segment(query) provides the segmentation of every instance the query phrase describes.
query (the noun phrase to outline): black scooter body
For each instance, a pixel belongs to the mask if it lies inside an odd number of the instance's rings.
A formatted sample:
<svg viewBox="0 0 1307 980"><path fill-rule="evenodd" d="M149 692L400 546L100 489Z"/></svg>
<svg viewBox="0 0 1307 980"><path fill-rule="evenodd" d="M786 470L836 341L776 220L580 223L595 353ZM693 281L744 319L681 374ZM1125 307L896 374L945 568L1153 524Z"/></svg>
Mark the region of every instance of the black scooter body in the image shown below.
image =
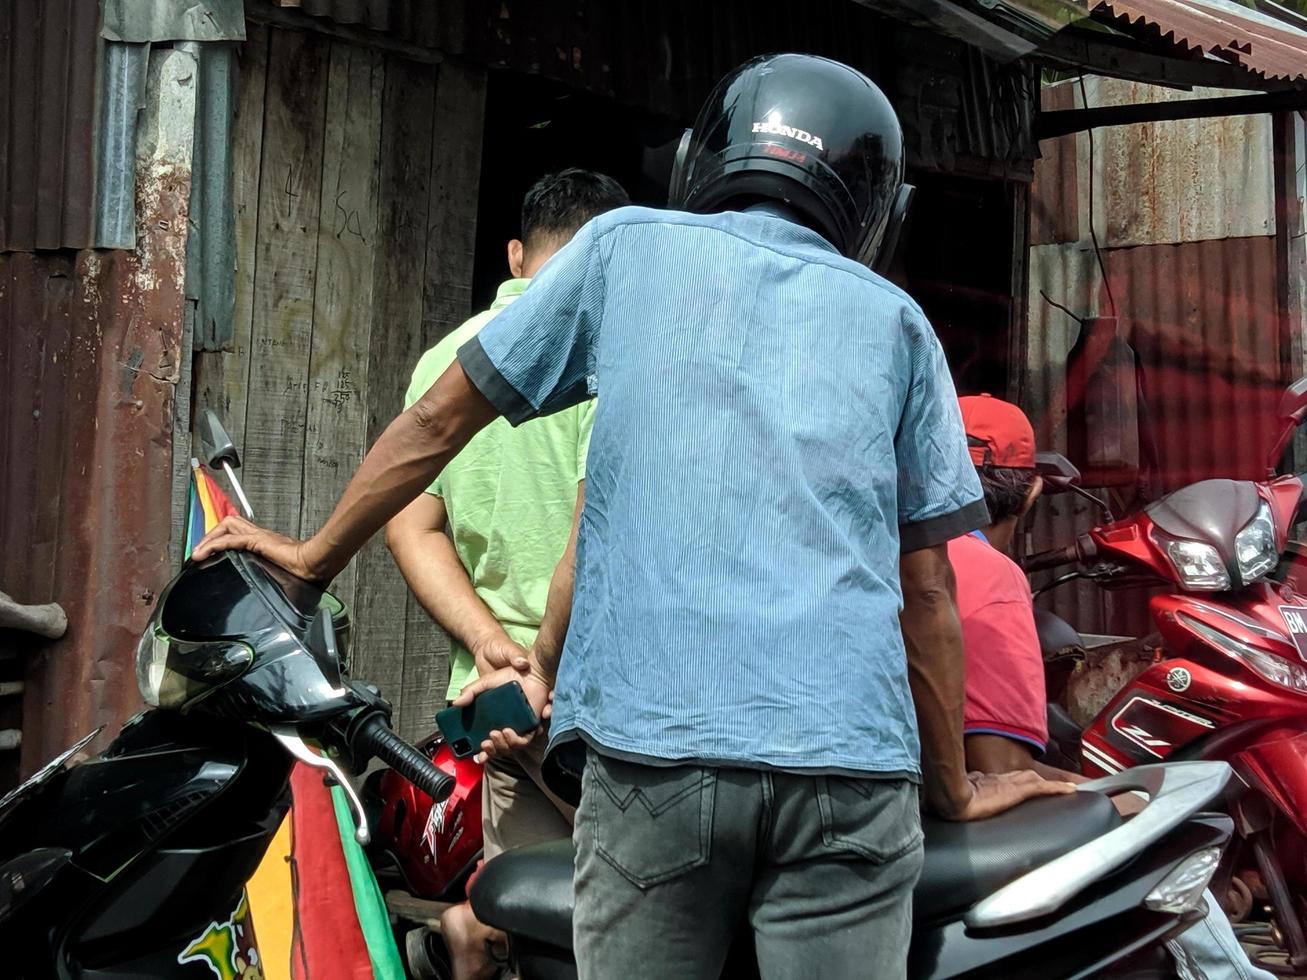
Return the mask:
<svg viewBox="0 0 1307 980"><path fill-rule="evenodd" d="M11 959L3 971L6 977L113 980L146 977L225 977L231 963L210 965L210 959L240 955L254 946L253 929L242 903L244 885L262 858L288 804L289 759L268 735L244 726L218 725L204 718L152 710L131 721L102 756L69 770L57 771L0 815L0 946Z"/></svg>
<svg viewBox="0 0 1307 980"><path fill-rule="evenodd" d="M1200 849L1223 847L1233 827L1223 815L1195 815L1128 864L1100 880L1051 915L1001 929L973 930L963 922L973 901L1059 853L1058 830L1076 844L1092 840L1117 821L1105 817L1106 799L1079 795L1034 801L982 824L962 825L926 821L926 868L914 897L915 927L909 957L909 976L917 980L969 977L1009 980L1094 977L1111 968L1111 975L1138 978L1174 977L1175 971L1161 944L1201 918L1200 911L1171 914L1146 910L1142 900L1182 861ZM470 898L479 919L508 933L515 967L523 980L574 980L577 975L570 936L572 852L570 840L513 850L489 863L475 882ZM721 975L730 980L756 980L759 974L747 926L744 922Z"/></svg>

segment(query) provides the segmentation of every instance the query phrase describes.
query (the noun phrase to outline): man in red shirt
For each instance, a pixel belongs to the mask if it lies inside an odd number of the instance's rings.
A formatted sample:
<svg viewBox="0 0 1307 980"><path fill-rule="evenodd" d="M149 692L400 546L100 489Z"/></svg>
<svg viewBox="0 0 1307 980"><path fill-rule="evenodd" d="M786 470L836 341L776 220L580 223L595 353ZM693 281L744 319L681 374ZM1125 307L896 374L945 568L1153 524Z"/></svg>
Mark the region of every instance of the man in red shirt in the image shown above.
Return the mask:
<svg viewBox="0 0 1307 980"><path fill-rule="evenodd" d="M987 395L960 397L963 425L990 513L991 525L948 542L948 552L956 580L956 603L961 624L966 668L964 723L965 762L969 771L989 773L1033 769L1046 779L1080 782L1085 778L1037 762L1048 742L1046 698L1042 653L1035 627L1031 591L1022 569L1008 556L1019 523L1036 501L1043 487L1036 468L1034 432L1029 420L1017 406ZM1271 974L1252 966L1215 898L1207 894L1208 916L1167 944L1179 976L1199 980L1274 980ZM1126 814L1139 808L1127 794L1115 799Z"/></svg>
<svg viewBox="0 0 1307 980"><path fill-rule="evenodd" d="M971 455L981 479L992 521L988 527L952 540L947 547L955 573L957 605L962 626L967 672L964 723L966 763L972 771L1006 771L1004 759L1017 768L1031 768L1034 759L1043 754L1048 740L1045 687L1042 654L1034 623L1032 593L1023 571L1008 555L1019 522L1032 507L1043 487L1036 469L1034 433L1029 420L1017 406L987 395L961 397L959 401Z"/></svg>

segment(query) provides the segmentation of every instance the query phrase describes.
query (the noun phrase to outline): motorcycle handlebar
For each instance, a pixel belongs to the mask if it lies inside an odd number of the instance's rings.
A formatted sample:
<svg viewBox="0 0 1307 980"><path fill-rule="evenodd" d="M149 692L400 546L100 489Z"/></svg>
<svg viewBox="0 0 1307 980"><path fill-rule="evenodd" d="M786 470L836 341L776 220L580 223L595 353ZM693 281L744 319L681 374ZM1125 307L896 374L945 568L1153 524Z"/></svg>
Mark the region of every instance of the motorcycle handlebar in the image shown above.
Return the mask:
<svg viewBox="0 0 1307 980"><path fill-rule="evenodd" d="M437 803L444 801L454 789L455 782L453 778L436 767L430 758L401 738L391 729L380 714L374 714L364 719L353 734L352 747L356 756L360 758L375 757L407 779Z"/></svg>
<svg viewBox="0 0 1307 980"><path fill-rule="evenodd" d="M1023 563L1023 567L1026 572L1037 572L1080 561L1080 552L1077 544L1067 546L1036 553L1027 557Z"/></svg>

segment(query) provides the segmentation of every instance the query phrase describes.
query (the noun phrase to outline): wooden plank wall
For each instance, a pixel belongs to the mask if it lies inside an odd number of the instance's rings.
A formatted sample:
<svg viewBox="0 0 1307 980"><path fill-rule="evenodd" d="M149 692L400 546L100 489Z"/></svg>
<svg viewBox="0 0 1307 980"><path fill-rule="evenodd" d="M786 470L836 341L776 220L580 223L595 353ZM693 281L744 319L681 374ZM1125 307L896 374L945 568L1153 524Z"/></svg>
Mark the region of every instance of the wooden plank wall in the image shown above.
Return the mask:
<svg viewBox="0 0 1307 980"><path fill-rule="evenodd" d="M400 410L410 372L423 351L469 315L485 95L485 71L447 64L422 64L334 39L251 23L243 52L234 153L238 272L233 350L195 354L195 407L218 410L243 453L245 485L260 522L291 535L310 534L322 523L367 448ZM333 587L354 610L353 675L376 682L396 707L396 728L410 738L429 732L447 680L448 641L414 602L380 538L370 543Z"/></svg>

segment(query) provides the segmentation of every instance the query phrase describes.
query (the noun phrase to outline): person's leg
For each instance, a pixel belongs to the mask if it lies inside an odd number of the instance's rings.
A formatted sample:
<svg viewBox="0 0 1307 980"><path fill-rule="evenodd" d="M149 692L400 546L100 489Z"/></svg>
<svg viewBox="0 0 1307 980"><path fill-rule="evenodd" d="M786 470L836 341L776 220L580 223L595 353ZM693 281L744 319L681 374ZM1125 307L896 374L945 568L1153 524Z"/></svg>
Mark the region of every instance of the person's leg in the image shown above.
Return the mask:
<svg viewBox="0 0 1307 980"><path fill-rule="evenodd" d="M539 772L545 749L544 738L534 740L529 748L509 758L489 761L485 767L483 781L483 839L484 857L487 861L507 850L571 836L574 811L545 788Z"/></svg>
<svg viewBox="0 0 1307 980"><path fill-rule="evenodd" d="M1211 891L1204 893L1209 912L1204 919L1196 923L1167 944L1176 961L1177 969L1184 980L1275 980L1274 975L1254 966L1235 936L1232 926Z"/></svg>
<svg viewBox="0 0 1307 980"><path fill-rule="evenodd" d="M717 980L734 934L743 923L754 862L761 796L759 773L685 765L656 767L624 762L589 751L574 836L577 847L575 878L574 947L580 980L636 980L674 976L678 980Z"/></svg>
<svg viewBox="0 0 1307 980"><path fill-rule="evenodd" d="M446 909L440 916L440 932L450 956L453 980L492 980L500 974L499 963L507 958L506 937L500 932L479 922L466 901Z"/></svg>
<svg viewBox="0 0 1307 980"><path fill-rule="evenodd" d="M911 896L924 862L917 787L907 780L880 780L801 776L778 773L772 775L771 823L766 834L762 861L749 904L760 971L764 978L822 978L873 977L884 980L906 977L906 959L911 937Z"/></svg>
<svg viewBox="0 0 1307 980"><path fill-rule="evenodd" d="M483 856L487 861L507 850L571 836L573 810L544 788L539 775L545 744L543 739L537 739L529 749L512 758L488 762L483 774L482 801ZM459 903L441 915L441 932L450 954L455 980L481 980L497 976L499 969L496 960L502 961L506 953L506 938L503 933L479 922L467 903Z"/></svg>

